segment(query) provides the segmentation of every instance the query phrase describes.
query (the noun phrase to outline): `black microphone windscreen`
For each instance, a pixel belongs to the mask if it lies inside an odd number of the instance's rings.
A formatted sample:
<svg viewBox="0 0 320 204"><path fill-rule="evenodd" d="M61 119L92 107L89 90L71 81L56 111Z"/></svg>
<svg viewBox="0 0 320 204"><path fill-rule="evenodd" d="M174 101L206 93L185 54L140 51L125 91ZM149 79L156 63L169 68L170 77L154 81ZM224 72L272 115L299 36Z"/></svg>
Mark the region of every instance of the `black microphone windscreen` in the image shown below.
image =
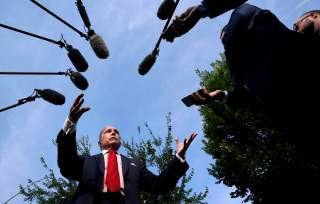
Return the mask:
<svg viewBox="0 0 320 204"><path fill-rule="evenodd" d="M87 80L81 73L77 72L71 72L70 78L74 85L78 88L82 90L88 89L87 88L89 85Z"/></svg>
<svg viewBox="0 0 320 204"><path fill-rule="evenodd" d="M164 20L168 19L173 12L174 12L175 6L175 1L173 0L164 0L160 6L159 7L157 13L158 18L162 20Z"/></svg>
<svg viewBox="0 0 320 204"><path fill-rule="evenodd" d="M93 34L90 38L90 40L89 41L92 48L98 58L105 59L109 56L109 51L103 39L99 35L95 34Z"/></svg>
<svg viewBox="0 0 320 204"><path fill-rule="evenodd" d="M70 48L68 48L68 56L72 63L78 71L82 72L86 71L88 67L88 63L87 62L78 49Z"/></svg>
<svg viewBox="0 0 320 204"><path fill-rule="evenodd" d="M139 66L139 67L138 71L140 75L144 75L151 69L154 64L156 60L156 54L155 56L152 52L152 54L147 55L144 59Z"/></svg>
<svg viewBox="0 0 320 204"><path fill-rule="evenodd" d="M63 105L65 103L65 99L64 95L61 94L53 90L49 89L44 89L42 90L36 89L37 92L40 96L42 98L50 103L57 105Z"/></svg>

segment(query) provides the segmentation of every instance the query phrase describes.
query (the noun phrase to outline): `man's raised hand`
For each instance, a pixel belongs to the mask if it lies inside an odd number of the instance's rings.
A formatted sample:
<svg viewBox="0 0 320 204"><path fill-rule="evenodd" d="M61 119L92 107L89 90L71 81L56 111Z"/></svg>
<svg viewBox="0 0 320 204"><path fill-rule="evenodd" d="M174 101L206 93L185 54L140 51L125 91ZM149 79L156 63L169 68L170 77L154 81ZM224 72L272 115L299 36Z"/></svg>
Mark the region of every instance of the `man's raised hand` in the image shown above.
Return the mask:
<svg viewBox="0 0 320 204"><path fill-rule="evenodd" d="M83 97L84 95L85 94L81 94L79 95L78 95L70 109L69 116L68 115L69 120L70 120L75 123L79 120L83 113L84 113L90 110L90 108L88 107L81 107L84 101Z"/></svg>
<svg viewBox="0 0 320 204"><path fill-rule="evenodd" d="M179 142L179 139L177 138L175 139L176 143L176 149L177 153L180 157L184 158L186 152L188 148L194 139L197 135L197 133L193 132L190 136L184 139L183 143Z"/></svg>

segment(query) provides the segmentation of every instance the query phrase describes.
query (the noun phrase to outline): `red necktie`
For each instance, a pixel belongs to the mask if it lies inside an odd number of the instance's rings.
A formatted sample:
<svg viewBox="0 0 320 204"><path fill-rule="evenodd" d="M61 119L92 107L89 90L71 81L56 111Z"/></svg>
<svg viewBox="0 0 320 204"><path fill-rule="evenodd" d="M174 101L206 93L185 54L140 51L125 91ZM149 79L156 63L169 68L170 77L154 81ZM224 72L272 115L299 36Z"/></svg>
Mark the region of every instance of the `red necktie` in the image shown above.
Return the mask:
<svg viewBox="0 0 320 204"><path fill-rule="evenodd" d="M120 179L119 175L117 159L115 150L109 150L108 155L107 174L106 173L105 183L107 186L108 192L119 192L120 190Z"/></svg>

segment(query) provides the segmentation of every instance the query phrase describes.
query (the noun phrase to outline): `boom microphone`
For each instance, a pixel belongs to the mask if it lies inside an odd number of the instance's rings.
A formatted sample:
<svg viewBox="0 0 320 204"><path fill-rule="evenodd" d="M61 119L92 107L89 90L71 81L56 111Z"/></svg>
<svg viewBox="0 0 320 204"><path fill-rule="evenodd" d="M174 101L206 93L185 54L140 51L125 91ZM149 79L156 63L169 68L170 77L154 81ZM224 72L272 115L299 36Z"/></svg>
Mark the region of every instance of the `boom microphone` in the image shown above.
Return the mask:
<svg viewBox="0 0 320 204"><path fill-rule="evenodd" d="M75 86L80 89L83 90L87 89L88 85L89 85L87 80L81 73L72 71L73 70L69 69L65 72L0 72L0 75L62 75L69 76L71 81L72 81Z"/></svg>
<svg viewBox="0 0 320 204"><path fill-rule="evenodd" d="M92 34L90 35L90 39L89 41L92 48L94 52L98 58L104 59L108 58L109 54L109 51L104 41L101 36L96 34L93 30L91 30ZM89 32L90 34L90 31Z"/></svg>
<svg viewBox="0 0 320 204"><path fill-rule="evenodd" d="M83 90L87 89L88 85L89 85L87 80L86 79L81 73L77 72L75 72L71 71L70 74L70 78L74 85L78 88L82 90Z"/></svg>
<svg viewBox="0 0 320 204"><path fill-rule="evenodd" d="M76 4L78 8L78 10L83 21L86 27L89 28L91 27L91 24L88 16L84 6L82 2L80 1L82 0L77 0Z"/></svg>
<svg viewBox="0 0 320 204"><path fill-rule="evenodd" d="M68 56L72 63L79 72L83 72L87 70L88 66L88 64L87 62L78 49L73 48L71 45L67 45L66 48L68 52Z"/></svg>
<svg viewBox="0 0 320 204"><path fill-rule="evenodd" d="M164 0L160 6L159 7L157 13L158 18L162 19L160 20L165 20L169 18L172 13L174 12L175 8L175 1L173 0Z"/></svg>
<svg viewBox="0 0 320 204"><path fill-rule="evenodd" d="M155 63L158 52L158 50L157 50L155 51L154 51L150 54L146 56L142 62L141 62L139 66L138 71L140 75L144 75L151 69L154 64Z"/></svg>
<svg viewBox="0 0 320 204"><path fill-rule="evenodd" d="M176 8L180 0L176 0L174 3L173 11L170 14L162 31L161 35L160 35L153 51L151 54L147 55L139 66L138 71L140 75L144 75L151 69L154 64L156 60L156 58L159 53L159 47L164 33L168 27L169 24ZM165 4L165 2L162 3Z"/></svg>
<svg viewBox="0 0 320 204"><path fill-rule="evenodd" d="M48 102L57 105L63 105L65 103L65 99L64 95L61 94L53 90L49 89L42 89L44 90L39 89L35 89L35 90L39 96Z"/></svg>

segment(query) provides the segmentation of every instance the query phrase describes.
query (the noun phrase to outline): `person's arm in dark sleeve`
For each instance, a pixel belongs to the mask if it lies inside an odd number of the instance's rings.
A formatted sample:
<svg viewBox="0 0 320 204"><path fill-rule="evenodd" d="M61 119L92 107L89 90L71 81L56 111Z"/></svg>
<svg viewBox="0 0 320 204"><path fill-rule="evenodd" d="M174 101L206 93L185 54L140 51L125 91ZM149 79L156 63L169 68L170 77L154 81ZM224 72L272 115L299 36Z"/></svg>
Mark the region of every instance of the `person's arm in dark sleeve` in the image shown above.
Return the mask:
<svg viewBox="0 0 320 204"><path fill-rule="evenodd" d="M176 37L180 37L188 32L196 25L198 21L202 18L208 17L213 18L226 12L232 9L237 9L242 8L238 11L242 15L251 15L255 8L258 8L248 4L244 4L247 0L204 0L201 5L195 6L191 6L184 12L180 16L176 16L176 17L165 32L162 34L162 38L172 43Z"/></svg>
<svg viewBox="0 0 320 204"><path fill-rule="evenodd" d="M238 7L247 1L248 0L203 0L201 4L198 7L201 12L203 18L209 16L207 17L213 18L222 14L228 11Z"/></svg>
<svg viewBox="0 0 320 204"><path fill-rule="evenodd" d="M155 175L146 168L145 165L141 164L140 169L140 178L141 190L147 192L155 194L163 194L168 192L173 189L176 185L178 181L186 172L189 167L187 163L185 162L181 162L175 155L175 158L169 162L169 163L166 169L162 171L160 175L158 176Z"/></svg>
<svg viewBox="0 0 320 204"><path fill-rule="evenodd" d="M77 151L76 136L76 126L77 122L82 115L91 109L88 107L81 107L84 101L83 96L85 95L81 94L78 95L70 109L70 111L62 129L59 133L57 137L58 155L58 165L60 169L61 174L65 177L71 180L76 180L80 182L83 169L84 158L78 155Z"/></svg>
<svg viewBox="0 0 320 204"><path fill-rule="evenodd" d="M176 154L174 158L168 163L167 168L163 170L159 176L156 176L148 170L146 169L145 165L140 165L140 179L141 189L147 192L158 194L162 194L168 192L173 189L178 181L185 173L189 167L185 160L184 161L186 151L194 139L198 135L194 131L190 136L184 139L183 142L179 142L179 138L175 138L176 144Z"/></svg>
<svg viewBox="0 0 320 204"><path fill-rule="evenodd" d="M78 155L77 151L76 140L76 133L75 129L70 129L67 133L62 129L59 133L57 137L58 155L58 164L60 171L61 174L68 179L80 181L82 173L84 158Z"/></svg>
<svg viewBox="0 0 320 204"><path fill-rule="evenodd" d="M258 110L260 109L262 105L260 100L251 93L250 92L244 85L242 88L239 88L234 90L228 91L228 94L225 100L225 103L232 107L245 108L249 108L253 110Z"/></svg>

